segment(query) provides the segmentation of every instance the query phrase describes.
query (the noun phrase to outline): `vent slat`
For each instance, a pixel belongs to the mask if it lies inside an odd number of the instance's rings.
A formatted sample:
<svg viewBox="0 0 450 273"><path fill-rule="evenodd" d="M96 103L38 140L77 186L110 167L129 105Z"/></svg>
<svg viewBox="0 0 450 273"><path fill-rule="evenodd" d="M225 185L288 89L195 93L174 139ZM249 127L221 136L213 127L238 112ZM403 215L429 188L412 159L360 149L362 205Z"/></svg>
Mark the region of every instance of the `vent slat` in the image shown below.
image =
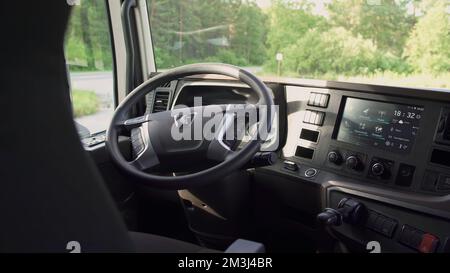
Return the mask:
<svg viewBox="0 0 450 273"><path fill-rule="evenodd" d="M170 92L166 91L156 91L156 93L154 99L153 109L153 113L165 111L167 110L170 96Z"/></svg>
<svg viewBox="0 0 450 273"><path fill-rule="evenodd" d="M164 84L160 86L162 87L170 87L171 86L171 82L169 82L171 81L167 82Z"/></svg>

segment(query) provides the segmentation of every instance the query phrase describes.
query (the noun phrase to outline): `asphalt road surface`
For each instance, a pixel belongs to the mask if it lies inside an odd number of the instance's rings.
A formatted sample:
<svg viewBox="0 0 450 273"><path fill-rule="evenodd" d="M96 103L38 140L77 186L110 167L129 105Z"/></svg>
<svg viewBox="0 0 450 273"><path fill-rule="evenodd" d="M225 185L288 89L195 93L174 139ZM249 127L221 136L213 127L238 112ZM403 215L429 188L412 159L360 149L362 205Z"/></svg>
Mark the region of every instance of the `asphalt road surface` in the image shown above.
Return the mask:
<svg viewBox="0 0 450 273"><path fill-rule="evenodd" d="M95 92L99 99L100 103L99 111L95 114L76 118L77 122L88 128L91 133L95 133L106 129L112 116L114 107L113 98L113 76L112 72L84 72L82 73L71 73L71 87L74 91L75 89L84 90L90 90Z"/></svg>

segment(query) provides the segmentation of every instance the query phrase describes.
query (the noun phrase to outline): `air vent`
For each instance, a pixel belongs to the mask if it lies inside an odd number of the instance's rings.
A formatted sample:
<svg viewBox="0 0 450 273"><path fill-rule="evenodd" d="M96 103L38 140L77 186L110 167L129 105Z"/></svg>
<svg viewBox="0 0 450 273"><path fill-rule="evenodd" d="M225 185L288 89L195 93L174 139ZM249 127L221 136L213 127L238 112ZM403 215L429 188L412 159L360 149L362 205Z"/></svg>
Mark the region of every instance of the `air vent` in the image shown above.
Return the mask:
<svg viewBox="0 0 450 273"><path fill-rule="evenodd" d="M167 110L168 106L169 99L170 95L170 91L163 91L157 90L155 94L153 106L153 113L165 111Z"/></svg>
<svg viewBox="0 0 450 273"><path fill-rule="evenodd" d="M171 81L167 82L161 85L160 87L164 87L168 88L171 87Z"/></svg>

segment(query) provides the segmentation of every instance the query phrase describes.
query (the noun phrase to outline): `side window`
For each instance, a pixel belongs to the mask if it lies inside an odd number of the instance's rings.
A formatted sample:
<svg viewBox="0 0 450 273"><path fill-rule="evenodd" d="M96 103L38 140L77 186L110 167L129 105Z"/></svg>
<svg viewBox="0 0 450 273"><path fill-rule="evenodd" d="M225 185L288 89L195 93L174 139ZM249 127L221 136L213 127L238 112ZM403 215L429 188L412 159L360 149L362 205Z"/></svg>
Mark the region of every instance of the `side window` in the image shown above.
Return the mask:
<svg viewBox="0 0 450 273"><path fill-rule="evenodd" d="M66 35L65 48L66 60L70 73L71 89L71 93L74 115L80 135L82 138L102 131L106 129L112 116L114 108L114 89L113 60L110 39L109 23L107 13L105 1L101 0L91 0L87 1L72 1L73 5L68 31Z"/></svg>

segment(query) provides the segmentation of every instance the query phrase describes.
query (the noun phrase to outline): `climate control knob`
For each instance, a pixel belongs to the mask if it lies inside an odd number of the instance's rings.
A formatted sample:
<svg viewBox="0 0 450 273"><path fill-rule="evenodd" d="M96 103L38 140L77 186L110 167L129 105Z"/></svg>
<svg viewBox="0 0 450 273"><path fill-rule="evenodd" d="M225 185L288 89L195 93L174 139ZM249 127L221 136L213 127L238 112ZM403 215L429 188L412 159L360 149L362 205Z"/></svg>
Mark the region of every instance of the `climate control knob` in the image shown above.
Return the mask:
<svg viewBox="0 0 450 273"><path fill-rule="evenodd" d="M361 167L361 163L359 158L355 155L351 155L346 158L346 164L347 168L354 170L359 170Z"/></svg>
<svg viewBox="0 0 450 273"><path fill-rule="evenodd" d="M386 170L384 164L383 164L379 162L375 162L371 167L371 171L373 175L378 176L382 176L384 175Z"/></svg>
<svg viewBox="0 0 450 273"><path fill-rule="evenodd" d="M343 162L341 154L337 151L330 151L328 154L328 161L336 165L339 165Z"/></svg>

